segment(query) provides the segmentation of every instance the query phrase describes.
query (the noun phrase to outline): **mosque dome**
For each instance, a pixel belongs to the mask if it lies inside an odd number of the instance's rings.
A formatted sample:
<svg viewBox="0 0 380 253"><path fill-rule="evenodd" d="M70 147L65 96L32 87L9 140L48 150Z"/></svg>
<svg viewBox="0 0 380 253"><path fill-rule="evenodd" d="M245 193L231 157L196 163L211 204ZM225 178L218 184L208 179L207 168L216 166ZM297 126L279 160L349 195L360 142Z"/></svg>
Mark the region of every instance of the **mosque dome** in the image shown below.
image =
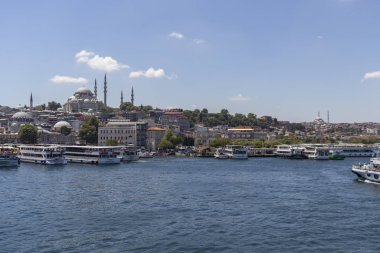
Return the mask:
<svg viewBox="0 0 380 253"><path fill-rule="evenodd" d="M75 94L79 94L92 95L93 94L91 90L89 88L85 87L80 87L75 93Z"/></svg>
<svg viewBox="0 0 380 253"><path fill-rule="evenodd" d="M33 119L32 115L30 113L24 112L19 112L15 113L12 117L12 119Z"/></svg>
<svg viewBox="0 0 380 253"><path fill-rule="evenodd" d="M62 127L72 128L72 127L69 122L65 121L60 121L56 123L53 127L54 129L59 131Z"/></svg>

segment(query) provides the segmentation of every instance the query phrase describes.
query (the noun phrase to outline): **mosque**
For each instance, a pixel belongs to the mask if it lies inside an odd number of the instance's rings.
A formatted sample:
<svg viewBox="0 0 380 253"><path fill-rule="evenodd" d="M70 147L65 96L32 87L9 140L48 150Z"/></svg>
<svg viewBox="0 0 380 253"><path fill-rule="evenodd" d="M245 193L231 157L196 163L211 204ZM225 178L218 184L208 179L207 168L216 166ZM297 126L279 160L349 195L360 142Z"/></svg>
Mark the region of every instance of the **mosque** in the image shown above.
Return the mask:
<svg viewBox="0 0 380 253"><path fill-rule="evenodd" d="M107 106L107 78L105 74L104 81L104 101L102 102L98 100L97 95L97 83L95 78L94 93L89 88L85 87L81 87L75 92L73 96L69 97L67 101L63 106L63 110L68 113L83 112L96 112L101 109Z"/></svg>
<svg viewBox="0 0 380 253"><path fill-rule="evenodd" d="M85 112L90 113L94 113L106 107L107 107L107 89L108 91L107 82L107 78L105 74L104 79L104 98L103 102L98 100L97 87L97 82L95 78L94 93L89 88L85 87L81 87L75 92L73 96L69 97L67 101L63 106L63 111L67 113ZM131 97L131 104L134 105L134 91L132 86ZM120 105L124 103L123 97L123 93L121 90Z"/></svg>

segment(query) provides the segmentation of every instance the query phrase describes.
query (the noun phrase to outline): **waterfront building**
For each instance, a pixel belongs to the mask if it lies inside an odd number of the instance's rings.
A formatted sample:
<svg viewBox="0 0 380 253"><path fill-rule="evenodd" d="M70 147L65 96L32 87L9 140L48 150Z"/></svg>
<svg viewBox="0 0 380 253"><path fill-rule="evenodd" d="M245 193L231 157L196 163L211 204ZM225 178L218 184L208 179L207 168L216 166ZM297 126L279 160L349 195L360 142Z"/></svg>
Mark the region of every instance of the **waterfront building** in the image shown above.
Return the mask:
<svg viewBox="0 0 380 253"><path fill-rule="evenodd" d="M125 120L110 120L105 127L99 127L98 132L98 145L106 145L108 140L115 140L121 145L125 145L146 146L147 122L132 122Z"/></svg>
<svg viewBox="0 0 380 253"><path fill-rule="evenodd" d="M182 113L184 112L176 111L170 111L166 112L163 112L165 113L161 116L159 121L160 123L161 124L170 128L174 128L177 126L178 126L181 132L186 130L190 128L190 120Z"/></svg>
<svg viewBox="0 0 380 253"><path fill-rule="evenodd" d="M198 125L194 127L194 131L193 135L194 139L194 145L197 146L209 146L215 139L219 134L220 136L220 132L212 128L205 127L201 125Z"/></svg>
<svg viewBox="0 0 380 253"><path fill-rule="evenodd" d="M165 129L158 127L151 127L147 129L147 135L146 146L148 150L157 150L158 146L166 131Z"/></svg>

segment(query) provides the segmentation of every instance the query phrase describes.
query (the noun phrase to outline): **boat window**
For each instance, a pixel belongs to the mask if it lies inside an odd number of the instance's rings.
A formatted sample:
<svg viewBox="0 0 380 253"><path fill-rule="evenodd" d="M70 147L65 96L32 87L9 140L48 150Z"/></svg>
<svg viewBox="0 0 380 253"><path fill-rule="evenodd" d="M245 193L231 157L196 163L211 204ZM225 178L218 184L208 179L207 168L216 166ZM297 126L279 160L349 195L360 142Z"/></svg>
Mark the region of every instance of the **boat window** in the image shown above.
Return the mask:
<svg viewBox="0 0 380 253"><path fill-rule="evenodd" d="M368 175L366 176L371 177L371 174L369 173L366 174Z"/></svg>
<svg viewBox="0 0 380 253"><path fill-rule="evenodd" d="M374 174L374 178L377 179L380 177L376 174Z"/></svg>

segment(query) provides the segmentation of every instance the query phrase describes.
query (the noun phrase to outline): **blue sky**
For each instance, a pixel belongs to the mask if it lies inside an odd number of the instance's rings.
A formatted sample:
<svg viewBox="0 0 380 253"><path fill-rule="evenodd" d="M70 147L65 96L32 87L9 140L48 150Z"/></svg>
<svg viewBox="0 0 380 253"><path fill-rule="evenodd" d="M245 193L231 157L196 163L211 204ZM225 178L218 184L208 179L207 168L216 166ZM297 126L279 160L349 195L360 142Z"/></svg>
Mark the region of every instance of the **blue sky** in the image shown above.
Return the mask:
<svg viewBox="0 0 380 253"><path fill-rule="evenodd" d="M281 120L300 121L312 121L320 110L323 118L329 109L331 122L346 122L379 121L380 63L380 35L378 26L380 22L380 0L303 0L191 1L164 1L160 0L144 1L49 1L1 1L0 35L0 65L2 76L0 104L14 106L27 103L31 91L37 104L54 100L63 104L81 85L93 89L94 78L98 80L99 99L103 100L102 87L104 72L108 77L108 103L115 107L119 105L121 89L125 100L129 99L131 87L135 88L136 104L150 104L155 107L167 108L178 107L190 109L207 107L213 113L225 108L231 112L254 113L258 115L273 115Z"/></svg>

